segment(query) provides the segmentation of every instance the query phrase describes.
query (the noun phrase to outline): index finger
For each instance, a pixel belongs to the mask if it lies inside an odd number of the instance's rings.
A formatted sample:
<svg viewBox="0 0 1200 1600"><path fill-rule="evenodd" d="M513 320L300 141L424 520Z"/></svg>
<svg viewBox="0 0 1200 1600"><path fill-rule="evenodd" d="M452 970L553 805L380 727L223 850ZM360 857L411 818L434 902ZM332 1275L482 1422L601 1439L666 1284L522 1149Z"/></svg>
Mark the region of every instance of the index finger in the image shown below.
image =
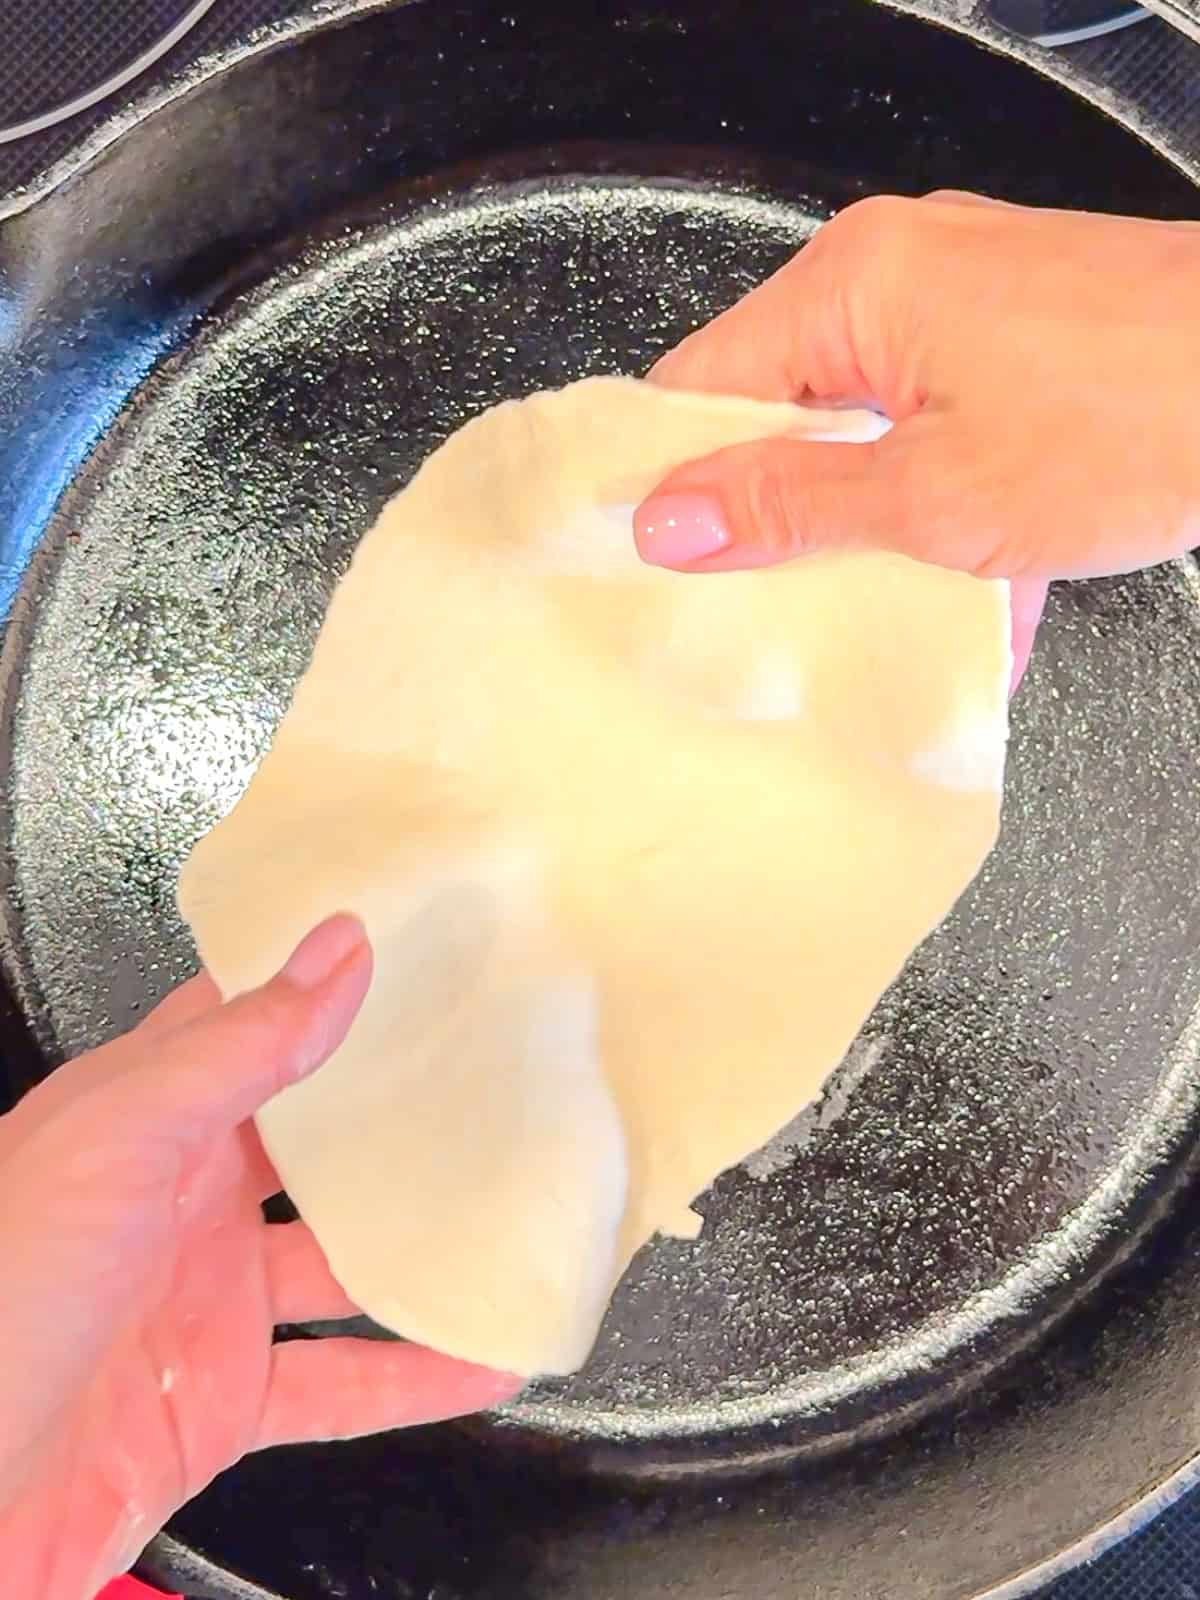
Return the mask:
<svg viewBox="0 0 1200 1600"><path fill-rule="evenodd" d="M864 287L877 269L882 242L903 234L903 201L879 196L854 204L814 230L801 250L764 282L661 359L648 376L666 387L738 395L769 401L831 400L871 405L877 397L864 371L857 345L864 332L862 308L872 302Z"/></svg>
<svg viewBox="0 0 1200 1600"><path fill-rule="evenodd" d="M788 326L801 285L802 253L723 313L690 335L653 365L648 380L665 387L691 391L745 396L766 401L799 399L807 387L807 380L799 375ZM774 328L774 337L768 337L767 330Z"/></svg>

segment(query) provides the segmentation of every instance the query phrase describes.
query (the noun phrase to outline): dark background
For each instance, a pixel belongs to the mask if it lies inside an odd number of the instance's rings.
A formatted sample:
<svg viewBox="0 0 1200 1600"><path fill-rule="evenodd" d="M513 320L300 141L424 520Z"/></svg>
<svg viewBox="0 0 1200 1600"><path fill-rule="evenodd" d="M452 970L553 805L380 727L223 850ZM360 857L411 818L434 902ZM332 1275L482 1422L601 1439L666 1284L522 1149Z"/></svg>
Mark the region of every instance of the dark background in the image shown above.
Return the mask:
<svg viewBox="0 0 1200 1600"><path fill-rule="evenodd" d="M0 0L0 126L12 125L61 105L122 68L169 30L190 7L191 0ZM1198 1489L1110 1554L1051 1586L1039 1600L1200 1600L1200 1493ZM216 0L211 10L171 53L117 98L117 105L206 53L252 37L256 32L306 8L306 0ZM64 124L21 140L0 144L0 196L19 190L74 146L116 108L111 99ZM1162 25L1153 22L1111 37L1100 48L1106 56L1153 56L1167 64L1171 42L1156 38ZM1170 82L1169 72L1158 81L1169 97L1200 98L1200 84Z"/></svg>

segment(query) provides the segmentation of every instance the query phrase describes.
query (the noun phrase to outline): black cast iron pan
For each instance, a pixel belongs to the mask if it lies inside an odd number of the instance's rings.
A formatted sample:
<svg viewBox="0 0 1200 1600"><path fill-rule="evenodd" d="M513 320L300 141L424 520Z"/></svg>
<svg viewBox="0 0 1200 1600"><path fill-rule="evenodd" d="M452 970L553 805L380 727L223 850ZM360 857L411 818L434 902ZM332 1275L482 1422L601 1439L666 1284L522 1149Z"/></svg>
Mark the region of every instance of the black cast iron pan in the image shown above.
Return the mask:
<svg viewBox="0 0 1200 1600"><path fill-rule="evenodd" d="M284 42L221 64L114 130L0 222L0 547L5 611L3 772L5 1064L13 1094L70 1053L123 1029L194 961L173 908L173 874L192 840L238 795L281 712L356 539L436 440L490 401L599 370L635 370L787 258L821 217L865 192L967 185L1020 200L1183 217L1198 211L1188 176L1078 97L958 35L852 0L615 0L582 6L443 0L313 19ZM505 1416L337 1447L276 1452L241 1464L186 1509L146 1556L146 1573L200 1595L325 1597L782 1596L828 1600L946 1600L1023 1588L1129 1523L1131 1506L1180 1487L1200 1449L1200 1289L1193 1193L1200 1101L1200 829L1200 579L1182 567L1059 593L1018 708L1006 836L977 889L888 994L821 1107L706 1196L701 1241L652 1246L621 1291L594 1362L574 1382L535 1390Z"/></svg>

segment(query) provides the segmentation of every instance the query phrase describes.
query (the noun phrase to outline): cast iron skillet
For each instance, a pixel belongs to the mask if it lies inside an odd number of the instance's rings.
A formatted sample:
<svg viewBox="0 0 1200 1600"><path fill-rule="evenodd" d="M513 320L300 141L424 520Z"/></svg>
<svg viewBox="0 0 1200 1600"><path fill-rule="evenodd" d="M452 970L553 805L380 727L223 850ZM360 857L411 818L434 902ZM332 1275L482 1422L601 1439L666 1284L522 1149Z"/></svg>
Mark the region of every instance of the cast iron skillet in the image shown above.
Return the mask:
<svg viewBox="0 0 1200 1600"><path fill-rule="evenodd" d="M852 0L615 0L583 6L425 2L309 23L283 45L224 63L119 129L0 226L0 546L8 623L3 646L6 1074L15 1094L64 1055L124 1028L193 963L171 894L183 852L244 785L303 666L331 587L373 514L439 438L490 401L597 370L634 370L782 261L828 211L870 191L970 186L1021 200L1187 217L1197 197L1184 175L1076 97L960 37ZM921 1600L1016 1592L1125 1525L1131 1504L1178 1489L1200 1447L1195 1360L1200 1302L1191 1195L1200 1097L1196 789L1200 776L1200 589L1191 566L1059 594L1017 713L1006 837L978 887L886 998L820 1107L706 1197L702 1240L652 1246L622 1289L593 1364L572 1383L536 1389L497 1419L247 1460L186 1509L146 1556L147 1574L211 1597L728 1595Z"/></svg>

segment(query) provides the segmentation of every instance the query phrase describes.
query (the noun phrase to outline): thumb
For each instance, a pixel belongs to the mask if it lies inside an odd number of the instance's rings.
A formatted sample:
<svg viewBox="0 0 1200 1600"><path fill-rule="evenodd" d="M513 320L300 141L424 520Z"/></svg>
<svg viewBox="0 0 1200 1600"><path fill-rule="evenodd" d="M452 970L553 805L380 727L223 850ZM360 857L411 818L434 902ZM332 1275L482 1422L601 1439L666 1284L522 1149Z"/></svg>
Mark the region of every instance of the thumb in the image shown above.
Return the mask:
<svg viewBox="0 0 1200 1600"><path fill-rule="evenodd" d="M267 1100L317 1069L342 1042L368 991L372 975L371 951L361 922L341 914L326 921L305 938L278 974L264 985L211 1010L164 1037L156 1036L149 1052L134 1032L115 1047L129 1052L129 1064L113 1085L113 1093L126 1099L129 1126L192 1143L208 1140L250 1118Z"/></svg>
<svg viewBox="0 0 1200 1600"><path fill-rule="evenodd" d="M937 550L933 517L917 520L901 467L908 452L896 448L896 430L879 441L867 443L824 443L785 437L733 447L678 469L641 504L634 516L635 541L641 558L648 564L696 572L723 571L770 565L825 549L867 548L888 549L926 560L945 560L945 553ZM929 481L936 481L936 466L927 467ZM948 564L960 565L951 555Z"/></svg>

